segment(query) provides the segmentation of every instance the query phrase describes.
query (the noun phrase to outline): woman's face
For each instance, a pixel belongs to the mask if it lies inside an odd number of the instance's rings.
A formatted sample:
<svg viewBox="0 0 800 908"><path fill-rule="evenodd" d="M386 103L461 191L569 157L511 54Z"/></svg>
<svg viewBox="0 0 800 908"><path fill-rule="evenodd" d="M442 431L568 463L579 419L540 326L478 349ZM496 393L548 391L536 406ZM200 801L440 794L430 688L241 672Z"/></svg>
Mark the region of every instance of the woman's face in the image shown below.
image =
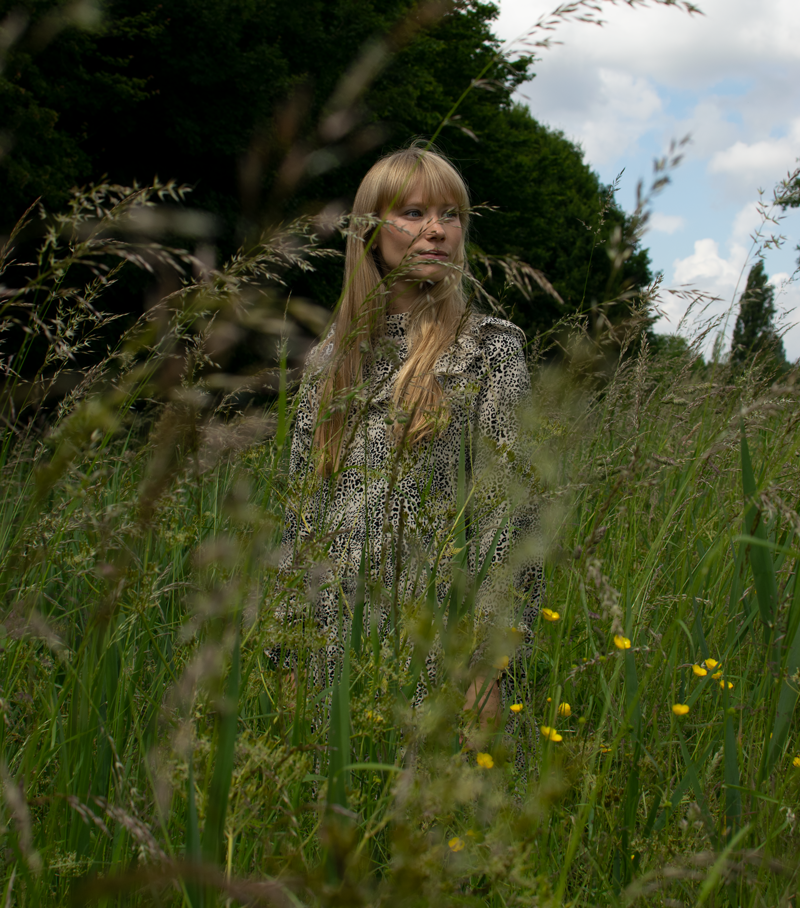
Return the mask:
<svg viewBox="0 0 800 908"><path fill-rule="evenodd" d="M388 271L401 268L401 274L392 286L396 294L401 294L425 281L438 282L446 276L449 270L447 265L458 259L463 237L463 230L456 204L451 200L440 200L424 205L421 192L412 189L404 203L393 209L381 212L381 218L386 220L376 240L376 245Z"/></svg>

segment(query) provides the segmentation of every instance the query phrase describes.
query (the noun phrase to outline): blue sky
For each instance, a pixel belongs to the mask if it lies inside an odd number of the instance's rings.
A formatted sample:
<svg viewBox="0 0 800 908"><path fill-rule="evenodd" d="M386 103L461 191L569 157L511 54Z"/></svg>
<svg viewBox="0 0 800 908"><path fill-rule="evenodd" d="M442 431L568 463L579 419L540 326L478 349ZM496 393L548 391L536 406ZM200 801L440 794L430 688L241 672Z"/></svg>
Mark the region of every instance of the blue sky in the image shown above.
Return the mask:
<svg viewBox="0 0 800 908"><path fill-rule="evenodd" d="M634 207L637 181L652 182L653 160L666 152L671 141L692 135L681 164L673 173L671 184L653 201L651 227L645 239L655 270L663 270L665 287L697 291L721 298L707 307L704 316L724 318L732 310L726 333L730 337L739 296L758 245L750 239L762 222L756 202L771 200L775 185L800 163L800 1L796 0L698 0L702 17L652 3L600 3L603 26L579 22L558 22L553 32L534 27L555 8L554 0L495 0L501 9L494 31L519 52L531 47L539 59L534 80L521 88L520 97L538 120L562 131L583 147L587 161L608 184L624 169L617 200L628 211ZM764 250L766 268L776 286L785 326L800 321L800 281L784 283L796 271L800 236L800 209L791 209L779 225L765 223L763 235L785 234L783 248ZM688 304L683 298L665 292L656 331L675 332ZM790 360L800 358L800 323L789 329L783 340ZM690 336L701 321L688 319L681 332ZM531 46L549 35L556 44L546 49Z"/></svg>

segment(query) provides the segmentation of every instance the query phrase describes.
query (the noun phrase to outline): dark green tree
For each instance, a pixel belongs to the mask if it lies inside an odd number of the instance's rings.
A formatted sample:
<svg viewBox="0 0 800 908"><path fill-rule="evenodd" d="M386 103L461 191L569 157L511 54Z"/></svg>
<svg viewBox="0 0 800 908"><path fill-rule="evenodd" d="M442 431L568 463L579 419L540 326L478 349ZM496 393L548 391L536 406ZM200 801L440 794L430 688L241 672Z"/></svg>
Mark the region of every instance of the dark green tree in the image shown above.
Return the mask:
<svg viewBox="0 0 800 908"><path fill-rule="evenodd" d="M315 209L335 198L347 206L364 171L380 153L436 131L472 80L483 72L483 83L469 92L437 138L437 145L455 160L470 185L474 201L497 207L475 219L472 241L476 250L493 257L511 254L544 273L563 299L563 305L536 287L532 301L506 286L497 271L487 286L529 333L549 327L561 315L595 306L649 282L647 251L636 248L616 272L607 253L613 233L626 234L627 216L612 202L606 206L606 191L573 142L541 125L512 98L515 88L532 75L530 57L511 64L497 58L498 43L490 30L497 6L478 0L463 0L439 23L412 31L411 39L396 40L397 28L416 8L414 0L137 0L113 0L101 25L87 31L70 24L47 44L41 36L52 33L53 12L66 7L55 0L0 0L0 19L14 8L25 10L31 21L25 37L11 48L0 81L0 122L13 145L0 164L0 233L39 195L51 207L63 204L71 187L103 176L121 183L148 182L156 175L194 185L190 203L218 216L222 254L230 253L253 225ZM367 44L375 36L394 41L387 64L363 96L355 123L344 137L330 139L321 128L337 85ZM325 152L277 205L275 182L289 149L311 158L317 149ZM334 264L300 280L297 290L331 306L339 295L340 271ZM625 315L624 303L609 311L612 317Z"/></svg>
<svg viewBox="0 0 800 908"><path fill-rule="evenodd" d="M763 260L759 260L750 270L745 289L740 298L738 314L733 333L731 348L731 359L735 364L746 365L757 356L770 361L779 367L785 365L786 359L782 341L777 334L774 321L776 313L774 288L769 282Z"/></svg>

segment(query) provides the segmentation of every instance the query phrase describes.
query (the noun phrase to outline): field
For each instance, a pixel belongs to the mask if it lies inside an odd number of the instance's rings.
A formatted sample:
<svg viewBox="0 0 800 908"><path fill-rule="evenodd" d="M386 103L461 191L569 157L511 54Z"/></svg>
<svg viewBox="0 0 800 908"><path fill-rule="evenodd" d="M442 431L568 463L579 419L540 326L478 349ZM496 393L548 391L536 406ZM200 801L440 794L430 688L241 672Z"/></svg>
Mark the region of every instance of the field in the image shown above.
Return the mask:
<svg viewBox="0 0 800 908"><path fill-rule="evenodd" d="M50 357L32 380L8 379L6 407L25 399L30 407L3 430L1 683L3 904L543 905L796 905L800 752L793 716L800 680L798 389L791 371L776 382L756 364L748 372L698 361L691 348L656 355L649 350L640 317L610 332L579 318L552 333L561 354L531 349L534 402L527 424L542 503L548 611L539 617L515 723L517 739L474 731L461 707L470 673L463 621L444 628L445 678L419 709L410 707L414 667L405 654L419 637L425 601L396 603L397 621L388 637L352 635L334 687L320 691L301 669L296 690L268 657L277 640L292 643L304 667L320 641L282 623L280 607L325 560L325 541L297 575L278 575L278 550L291 477L286 474L296 372L287 366L300 332L320 314L255 285L317 255L313 223L297 224L292 243L275 237L226 268L166 296L76 383L71 357L106 326L99 301L115 280L114 259L175 271L192 258L157 244L137 245L125 228L176 186L130 196L106 186L81 199L46 239L36 273L13 304L34 315L19 350L46 336ZM275 390L265 407L246 403L254 380L215 365L235 327L275 340L275 366L258 378ZM30 403L72 375L69 394L34 418ZM435 570L463 563L457 521ZM65 278L91 267L95 276L78 291Z"/></svg>

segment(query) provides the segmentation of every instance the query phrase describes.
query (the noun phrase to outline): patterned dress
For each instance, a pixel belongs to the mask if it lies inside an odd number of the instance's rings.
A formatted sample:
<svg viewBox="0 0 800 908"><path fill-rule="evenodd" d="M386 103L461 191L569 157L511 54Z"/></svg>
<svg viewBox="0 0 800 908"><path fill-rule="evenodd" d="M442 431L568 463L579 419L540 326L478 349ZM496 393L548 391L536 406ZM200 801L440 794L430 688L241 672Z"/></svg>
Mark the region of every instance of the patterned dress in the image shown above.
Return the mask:
<svg viewBox="0 0 800 908"><path fill-rule="evenodd" d="M306 583L308 606L325 641L328 682L335 678L357 599L364 601L364 629L385 638L403 613L426 602L445 603L455 572L481 579L474 599L474 658L489 658L497 664L497 648L490 643L491 631L514 628L517 656L530 650L530 632L543 592L542 561L533 551L538 524L534 477L520 431L521 410L530 406L530 378L525 358L523 332L507 320L471 315L456 340L437 362L434 370L444 392L447 413L434 436L409 448L397 443L392 393L397 373L408 354L405 314L386 316L386 335L376 341L365 365L363 385L354 390L346 432L349 444L341 472L332 479L321 479L314 468L313 436L317 417L320 373L331 351L331 339L324 340L311 355L300 393L290 457L291 490L285 520L281 573L288 574L315 565ZM418 684L418 700L436 680L439 651L433 645ZM466 538L469 555L458 557ZM515 557L515 548L525 550L525 558ZM511 695L504 684L504 699Z"/></svg>

